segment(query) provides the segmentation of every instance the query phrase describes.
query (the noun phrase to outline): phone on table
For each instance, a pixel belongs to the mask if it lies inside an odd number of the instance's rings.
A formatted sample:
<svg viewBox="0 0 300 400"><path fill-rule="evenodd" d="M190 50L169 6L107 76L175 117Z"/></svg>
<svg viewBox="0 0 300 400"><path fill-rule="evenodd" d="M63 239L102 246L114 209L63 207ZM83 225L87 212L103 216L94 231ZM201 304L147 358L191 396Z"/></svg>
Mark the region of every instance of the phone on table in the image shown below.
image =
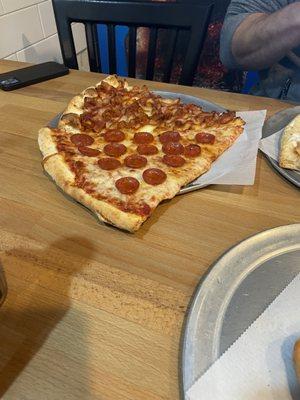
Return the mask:
<svg viewBox="0 0 300 400"><path fill-rule="evenodd" d="M12 71L6 73L0 74L0 88L7 91L16 89L51 79L68 74L69 73L69 69L63 65L55 62L47 62L35 65Z"/></svg>

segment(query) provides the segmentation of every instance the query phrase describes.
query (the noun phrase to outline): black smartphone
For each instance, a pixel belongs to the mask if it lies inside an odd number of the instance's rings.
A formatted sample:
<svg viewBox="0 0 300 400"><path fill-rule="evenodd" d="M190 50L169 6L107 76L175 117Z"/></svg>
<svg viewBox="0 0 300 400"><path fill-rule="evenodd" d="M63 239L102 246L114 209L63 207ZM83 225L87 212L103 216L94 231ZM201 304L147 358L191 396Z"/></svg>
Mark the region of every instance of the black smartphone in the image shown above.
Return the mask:
<svg viewBox="0 0 300 400"><path fill-rule="evenodd" d="M69 69L63 65L55 62L47 62L31 66L1 74L0 75L0 88L7 91L16 89L51 79L68 74L69 73Z"/></svg>

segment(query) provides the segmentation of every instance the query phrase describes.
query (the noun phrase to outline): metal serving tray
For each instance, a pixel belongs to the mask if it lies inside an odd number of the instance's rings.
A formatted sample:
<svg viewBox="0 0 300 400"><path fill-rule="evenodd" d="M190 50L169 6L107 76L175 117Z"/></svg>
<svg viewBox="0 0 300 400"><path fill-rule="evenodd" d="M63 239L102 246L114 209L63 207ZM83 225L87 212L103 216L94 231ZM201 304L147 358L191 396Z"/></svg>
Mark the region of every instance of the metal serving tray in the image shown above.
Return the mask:
<svg viewBox="0 0 300 400"><path fill-rule="evenodd" d="M243 241L230 249L218 259L197 287L192 298L183 328L180 364L180 371L182 398L186 399L185 394L195 381L213 364L265 309L280 293L300 271L300 224L292 224L271 229L257 234Z"/></svg>
<svg viewBox="0 0 300 400"><path fill-rule="evenodd" d="M176 99L178 98L185 104L192 103L203 108L205 112L206 111L210 111L223 112L227 110L214 103L192 96L179 93L170 92L166 91L152 91L155 93L163 97ZM203 185L196 184L192 182L190 184L184 187L180 190L178 194L181 194L200 189L204 187ZM58 122L61 115L60 113L47 124L53 128L57 127Z"/></svg>
<svg viewBox="0 0 300 400"><path fill-rule="evenodd" d="M280 130L286 126L295 117L300 114L300 106L290 108L279 112L275 114L267 120L263 127L262 136L264 138L269 136ZM296 186L300 188L300 172L295 171L281 168L277 161L265 154L264 154L272 166L277 172Z"/></svg>

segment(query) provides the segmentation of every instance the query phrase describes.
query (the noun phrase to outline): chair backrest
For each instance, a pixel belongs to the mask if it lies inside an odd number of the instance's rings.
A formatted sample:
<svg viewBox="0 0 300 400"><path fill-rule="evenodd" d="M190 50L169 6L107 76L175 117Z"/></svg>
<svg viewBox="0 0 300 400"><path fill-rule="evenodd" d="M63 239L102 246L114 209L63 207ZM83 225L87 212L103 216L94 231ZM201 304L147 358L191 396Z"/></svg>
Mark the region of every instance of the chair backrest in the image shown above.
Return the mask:
<svg viewBox="0 0 300 400"><path fill-rule="evenodd" d="M101 72L101 60L97 32L97 24L106 24L108 33L109 73L116 73L116 52L115 29L116 25L125 25L129 27L128 53L128 73L129 77L135 77L136 66L137 32L137 27L146 27L150 29L146 72L146 79L153 80L156 55L158 28L168 29L169 34L168 47L164 54L164 67L163 81L169 83L178 33L181 29L189 32L189 38L185 53L179 81L179 84L192 85L194 75L203 45L212 8L211 2L202 4L177 2L137 1L59 0L52 0L64 63L70 68L78 69L77 61L71 26L71 22L82 22L85 26L89 61L91 71Z"/></svg>

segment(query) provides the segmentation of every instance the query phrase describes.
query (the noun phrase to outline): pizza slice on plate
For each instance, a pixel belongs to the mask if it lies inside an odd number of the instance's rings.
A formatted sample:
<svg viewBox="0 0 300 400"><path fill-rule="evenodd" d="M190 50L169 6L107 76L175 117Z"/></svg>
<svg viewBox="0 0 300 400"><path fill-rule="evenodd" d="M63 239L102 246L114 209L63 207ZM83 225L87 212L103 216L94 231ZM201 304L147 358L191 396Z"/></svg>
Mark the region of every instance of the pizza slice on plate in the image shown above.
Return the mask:
<svg viewBox="0 0 300 400"><path fill-rule="evenodd" d="M109 76L94 87L90 87L71 100L60 120L57 129L44 128L39 131L39 145L44 158L43 165L46 171L64 191L89 208L103 221L129 231L136 231L162 200L171 199L183 187L210 169L212 163L227 149L231 146L243 130L244 121L232 112L221 113L205 112L198 106L191 104L182 104L179 99L167 99L150 92L147 87L129 86L127 82L115 76Z"/></svg>
<svg viewBox="0 0 300 400"><path fill-rule="evenodd" d="M280 154L279 163L280 167L290 169L296 170L300 171L300 115L299 115L291 121L286 127L284 131L281 139L280 148Z"/></svg>
<svg viewBox="0 0 300 400"><path fill-rule="evenodd" d="M293 357L295 369L297 376L297 377L300 383L300 339L298 339L294 346L294 350Z"/></svg>

